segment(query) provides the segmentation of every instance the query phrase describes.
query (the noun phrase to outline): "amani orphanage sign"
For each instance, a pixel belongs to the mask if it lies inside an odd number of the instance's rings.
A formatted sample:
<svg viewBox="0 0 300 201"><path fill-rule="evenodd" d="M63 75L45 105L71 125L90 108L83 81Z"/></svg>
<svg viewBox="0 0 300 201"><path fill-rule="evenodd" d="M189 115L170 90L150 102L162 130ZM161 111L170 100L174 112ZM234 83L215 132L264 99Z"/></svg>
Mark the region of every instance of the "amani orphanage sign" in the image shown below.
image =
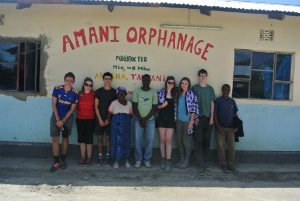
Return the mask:
<svg viewBox="0 0 300 201"><path fill-rule="evenodd" d="M213 44L197 39L193 36L188 36L188 34L178 33L173 31L151 28L147 29L143 27L135 28L137 27L130 27L126 32L126 42L131 43L136 43L140 45L156 45L159 47L171 48L175 50L183 51L198 56L205 61L207 60L206 56L209 52L209 49L214 48ZM118 33L120 26L100 26L98 27L90 27L87 29L81 29L78 31L74 31L72 35L63 35L63 53L74 50L86 45L105 43L117 43L121 42ZM154 75L150 67L145 65L151 59L144 55L115 55L114 60L117 64L112 64L113 73L114 79L121 80L141 80L143 74L147 73L151 75L151 81L165 81L167 75ZM94 79L102 79L103 72L95 74ZM140 73L136 73L137 70Z"/></svg>
<svg viewBox="0 0 300 201"><path fill-rule="evenodd" d="M214 48L213 44L207 43L203 40L198 40L193 36L188 36L187 34L177 33L173 31L171 32L167 30L158 29L152 28L147 29L143 27L136 28L131 26L127 31L126 36L126 41L130 43L136 43L140 44L149 45L155 44L159 46L175 49L188 52L200 56L204 60L208 59L204 56L208 53L209 48ZM83 46L85 46L89 44L107 42L113 42L111 43L119 42L118 31L121 26L99 26L98 28L94 27L91 27L87 30L82 29L78 31L74 31L73 36L63 35L63 53L67 52L67 48L73 50L80 47L79 38L81 38Z"/></svg>

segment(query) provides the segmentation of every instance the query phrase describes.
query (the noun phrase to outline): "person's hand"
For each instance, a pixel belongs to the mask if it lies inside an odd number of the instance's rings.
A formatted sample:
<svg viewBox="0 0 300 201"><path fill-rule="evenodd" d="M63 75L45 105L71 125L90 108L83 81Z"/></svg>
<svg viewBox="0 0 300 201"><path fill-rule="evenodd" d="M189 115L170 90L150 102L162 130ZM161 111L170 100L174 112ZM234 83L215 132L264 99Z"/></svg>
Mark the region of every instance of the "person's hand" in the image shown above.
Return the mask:
<svg viewBox="0 0 300 201"><path fill-rule="evenodd" d="M217 129L217 132L220 134L224 134L223 128L222 130L219 126Z"/></svg>
<svg viewBox="0 0 300 201"><path fill-rule="evenodd" d="M160 106L163 108L164 108L168 105L168 101L166 101Z"/></svg>
<svg viewBox="0 0 300 201"><path fill-rule="evenodd" d="M213 125L214 122L213 117L210 117L209 125Z"/></svg>
<svg viewBox="0 0 300 201"><path fill-rule="evenodd" d="M61 129L63 127L64 123L62 120L60 120L56 122L57 127L59 127Z"/></svg>
<svg viewBox="0 0 300 201"><path fill-rule="evenodd" d="M105 123L100 119L99 118L99 123L101 127L104 127L105 125Z"/></svg>
<svg viewBox="0 0 300 201"><path fill-rule="evenodd" d="M234 128L234 131L232 132L236 133L238 130L238 128Z"/></svg>
<svg viewBox="0 0 300 201"><path fill-rule="evenodd" d="M195 122L196 127L199 123L199 118L196 118L195 121Z"/></svg>
<svg viewBox="0 0 300 201"><path fill-rule="evenodd" d="M188 130L192 130L193 128L193 122L190 122L188 125Z"/></svg>
<svg viewBox="0 0 300 201"><path fill-rule="evenodd" d="M146 127L146 124L147 120L142 118L139 120L139 122L141 127L144 128Z"/></svg>
<svg viewBox="0 0 300 201"><path fill-rule="evenodd" d="M109 125L109 122L106 118L105 122L105 126Z"/></svg>

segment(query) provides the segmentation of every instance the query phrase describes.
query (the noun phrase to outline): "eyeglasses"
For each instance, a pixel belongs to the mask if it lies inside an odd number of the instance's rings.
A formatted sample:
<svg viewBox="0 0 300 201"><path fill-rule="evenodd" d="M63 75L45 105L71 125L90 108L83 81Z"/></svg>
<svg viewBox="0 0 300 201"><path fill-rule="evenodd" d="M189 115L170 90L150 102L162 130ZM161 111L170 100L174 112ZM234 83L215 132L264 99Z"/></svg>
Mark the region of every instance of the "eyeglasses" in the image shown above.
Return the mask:
<svg viewBox="0 0 300 201"><path fill-rule="evenodd" d="M86 83L84 84L87 88L88 86L91 87L93 86L93 84L90 84Z"/></svg>
<svg viewBox="0 0 300 201"><path fill-rule="evenodd" d="M172 82L169 82L169 81L166 83L174 85L176 83Z"/></svg>

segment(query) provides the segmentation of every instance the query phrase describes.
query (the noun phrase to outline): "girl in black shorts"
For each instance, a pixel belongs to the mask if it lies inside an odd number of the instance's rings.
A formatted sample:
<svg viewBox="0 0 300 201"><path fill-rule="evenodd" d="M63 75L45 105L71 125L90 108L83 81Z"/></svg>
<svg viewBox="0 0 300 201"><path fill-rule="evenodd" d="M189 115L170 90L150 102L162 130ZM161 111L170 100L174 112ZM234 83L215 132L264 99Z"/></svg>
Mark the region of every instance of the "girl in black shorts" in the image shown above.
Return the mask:
<svg viewBox="0 0 300 201"><path fill-rule="evenodd" d="M171 171L171 164L172 142L172 138L174 130L176 126L176 121L177 101L177 92L175 84L175 78L172 76L168 76L165 83L165 87L158 91L158 104L157 125L160 137L160 148L162 160L161 168L167 172Z"/></svg>

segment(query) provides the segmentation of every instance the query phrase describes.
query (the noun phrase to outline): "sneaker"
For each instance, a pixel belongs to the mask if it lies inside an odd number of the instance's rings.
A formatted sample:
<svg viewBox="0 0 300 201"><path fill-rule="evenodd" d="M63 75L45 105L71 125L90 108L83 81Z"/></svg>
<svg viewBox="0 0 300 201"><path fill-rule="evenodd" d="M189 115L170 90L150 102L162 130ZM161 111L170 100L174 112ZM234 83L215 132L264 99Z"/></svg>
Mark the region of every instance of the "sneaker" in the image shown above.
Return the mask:
<svg viewBox="0 0 300 201"><path fill-rule="evenodd" d="M125 163L125 167L128 168L132 167L131 166L129 162L127 160Z"/></svg>
<svg viewBox="0 0 300 201"><path fill-rule="evenodd" d="M163 158L161 164L160 168L163 170L165 170L166 166L166 160L164 159Z"/></svg>
<svg viewBox="0 0 300 201"><path fill-rule="evenodd" d="M206 172L210 172L210 168L208 167L204 167L204 171Z"/></svg>
<svg viewBox="0 0 300 201"><path fill-rule="evenodd" d="M228 166L223 165L222 167L222 171L225 173L229 173L230 172L228 168L226 167Z"/></svg>
<svg viewBox="0 0 300 201"><path fill-rule="evenodd" d="M117 168L115 169L119 168L119 163L117 162L114 163L114 168Z"/></svg>
<svg viewBox="0 0 300 201"><path fill-rule="evenodd" d="M60 166L62 169L66 169L67 167L66 161L65 160L61 160L60 162Z"/></svg>
<svg viewBox="0 0 300 201"><path fill-rule="evenodd" d="M98 156L98 161L97 166L102 166L103 164L103 156L101 155Z"/></svg>
<svg viewBox="0 0 300 201"><path fill-rule="evenodd" d="M198 177L206 176L205 175L205 173L204 168L199 168L198 173Z"/></svg>
<svg viewBox="0 0 300 201"><path fill-rule="evenodd" d="M84 158L80 158L79 163L78 161L79 166L81 166L85 164L85 159Z"/></svg>
<svg viewBox="0 0 300 201"><path fill-rule="evenodd" d="M60 163L54 163L49 170L49 172L53 173L54 172L60 167Z"/></svg>
<svg viewBox="0 0 300 201"><path fill-rule="evenodd" d="M105 159L105 166L110 166L110 155L108 154L106 154Z"/></svg>
<svg viewBox="0 0 300 201"><path fill-rule="evenodd" d="M184 161L184 159L181 159L176 165L177 168L179 168L182 164Z"/></svg>
<svg viewBox="0 0 300 201"><path fill-rule="evenodd" d="M144 163L145 167L150 168L151 168L151 164L150 161L147 161Z"/></svg>
<svg viewBox="0 0 300 201"><path fill-rule="evenodd" d="M232 173L237 174L238 172L239 171L232 166L230 166L229 168L228 166L228 171L229 169Z"/></svg>
<svg viewBox="0 0 300 201"><path fill-rule="evenodd" d="M140 168L141 166L141 161L136 161L135 166L135 168Z"/></svg>
<svg viewBox="0 0 300 201"><path fill-rule="evenodd" d="M87 158L86 163L85 161L85 166L90 166L91 164L91 158Z"/></svg>
<svg viewBox="0 0 300 201"><path fill-rule="evenodd" d="M165 168L165 172L168 173L171 171L171 161L166 161Z"/></svg>

